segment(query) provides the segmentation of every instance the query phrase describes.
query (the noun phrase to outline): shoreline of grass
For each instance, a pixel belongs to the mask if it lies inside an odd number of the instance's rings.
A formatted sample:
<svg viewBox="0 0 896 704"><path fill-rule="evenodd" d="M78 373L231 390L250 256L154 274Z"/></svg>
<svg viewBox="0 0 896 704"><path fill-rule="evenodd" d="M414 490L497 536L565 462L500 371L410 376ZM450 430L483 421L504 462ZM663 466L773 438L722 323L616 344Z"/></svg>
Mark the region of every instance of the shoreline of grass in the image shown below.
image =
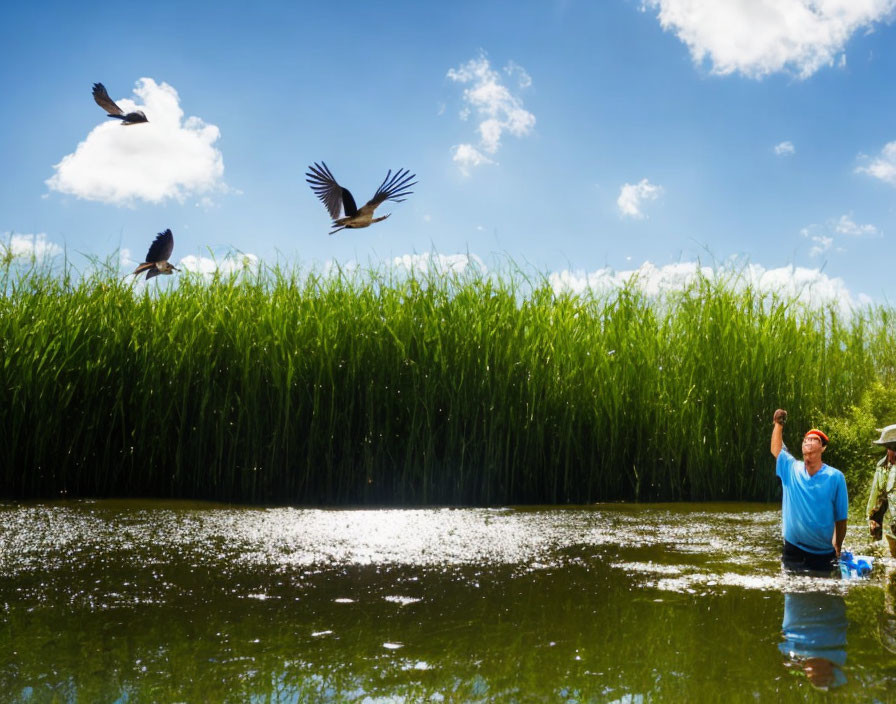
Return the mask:
<svg viewBox="0 0 896 704"><path fill-rule="evenodd" d="M891 384L895 312L882 307L857 312L846 320L833 308L812 309L732 281L698 278L684 291L653 300L629 285L609 295L556 293L546 281L511 273L400 275L376 270L328 275L270 268L227 277L186 276L138 291L109 272L67 277L40 267L22 268L0 266L0 423L0 496L8 498L138 496L325 505L382 505L580 503L621 500L771 500L779 491L768 449L772 410L780 405L790 409L789 433L848 415L872 389Z"/></svg>

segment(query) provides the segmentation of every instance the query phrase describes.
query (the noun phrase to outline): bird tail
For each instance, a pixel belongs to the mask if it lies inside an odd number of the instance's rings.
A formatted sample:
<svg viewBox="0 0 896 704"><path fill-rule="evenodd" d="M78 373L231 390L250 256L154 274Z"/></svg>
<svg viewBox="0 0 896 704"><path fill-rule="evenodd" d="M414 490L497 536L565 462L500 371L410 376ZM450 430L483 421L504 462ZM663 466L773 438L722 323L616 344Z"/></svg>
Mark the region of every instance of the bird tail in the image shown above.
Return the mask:
<svg viewBox="0 0 896 704"><path fill-rule="evenodd" d="M137 276L145 271L149 270L155 267L155 262L143 262L131 273L135 276Z"/></svg>

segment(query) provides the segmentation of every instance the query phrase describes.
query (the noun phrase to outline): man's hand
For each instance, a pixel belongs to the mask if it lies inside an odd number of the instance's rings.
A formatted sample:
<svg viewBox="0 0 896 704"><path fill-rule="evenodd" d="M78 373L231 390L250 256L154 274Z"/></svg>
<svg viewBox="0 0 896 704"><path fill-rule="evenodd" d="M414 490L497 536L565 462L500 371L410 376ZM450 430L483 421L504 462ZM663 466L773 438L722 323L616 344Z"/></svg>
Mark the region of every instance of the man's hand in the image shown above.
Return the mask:
<svg viewBox="0 0 896 704"><path fill-rule="evenodd" d="M777 459L783 447L783 425L786 420L787 412L782 409L777 409L774 414L774 423L772 433L770 448L771 454Z"/></svg>
<svg viewBox="0 0 896 704"><path fill-rule="evenodd" d="M835 522L835 530L832 542L837 558L840 558L844 538L845 538L847 526L847 520L846 519Z"/></svg>

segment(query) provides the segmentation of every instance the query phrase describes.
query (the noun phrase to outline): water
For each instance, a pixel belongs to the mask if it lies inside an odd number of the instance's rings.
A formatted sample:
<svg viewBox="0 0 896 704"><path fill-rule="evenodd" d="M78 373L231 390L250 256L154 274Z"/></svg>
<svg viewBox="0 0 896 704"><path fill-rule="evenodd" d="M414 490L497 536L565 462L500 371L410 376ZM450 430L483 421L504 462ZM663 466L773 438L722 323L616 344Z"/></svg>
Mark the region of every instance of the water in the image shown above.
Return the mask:
<svg viewBox="0 0 896 704"><path fill-rule="evenodd" d="M483 702L824 701L896 701L896 575L896 561L881 560L869 582L782 575L777 562L779 512L766 505L721 504L524 509L329 510L263 509L166 502L101 501L0 506L0 701L27 702ZM846 543L862 553L864 536L849 533Z"/></svg>

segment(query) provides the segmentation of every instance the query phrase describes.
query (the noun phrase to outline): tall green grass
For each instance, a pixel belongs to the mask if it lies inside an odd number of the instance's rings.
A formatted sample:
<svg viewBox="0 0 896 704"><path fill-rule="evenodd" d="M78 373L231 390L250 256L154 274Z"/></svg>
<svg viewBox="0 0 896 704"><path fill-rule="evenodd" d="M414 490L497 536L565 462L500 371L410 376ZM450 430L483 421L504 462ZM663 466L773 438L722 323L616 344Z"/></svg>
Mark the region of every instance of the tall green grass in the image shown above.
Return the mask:
<svg viewBox="0 0 896 704"><path fill-rule="evenodd" d="M807 310L794 300L761 294L738 280L698 280L685 291L655 301L629 286L607 296L555 294L546 281L517 273L403 276L377 269L333 275L276 269L210 281L187 275L136 291L110 272L79 276L6 262L0 276L0 454L0 496L13 497L144 495L247 501L359 504L586 502L598 500L768 499L778 490L768 446L772 411L780 405L790 409L790 442L820 416L846 412L874 382L893 380L894 311L876 308L843 320L833 309Z"/></svg>

